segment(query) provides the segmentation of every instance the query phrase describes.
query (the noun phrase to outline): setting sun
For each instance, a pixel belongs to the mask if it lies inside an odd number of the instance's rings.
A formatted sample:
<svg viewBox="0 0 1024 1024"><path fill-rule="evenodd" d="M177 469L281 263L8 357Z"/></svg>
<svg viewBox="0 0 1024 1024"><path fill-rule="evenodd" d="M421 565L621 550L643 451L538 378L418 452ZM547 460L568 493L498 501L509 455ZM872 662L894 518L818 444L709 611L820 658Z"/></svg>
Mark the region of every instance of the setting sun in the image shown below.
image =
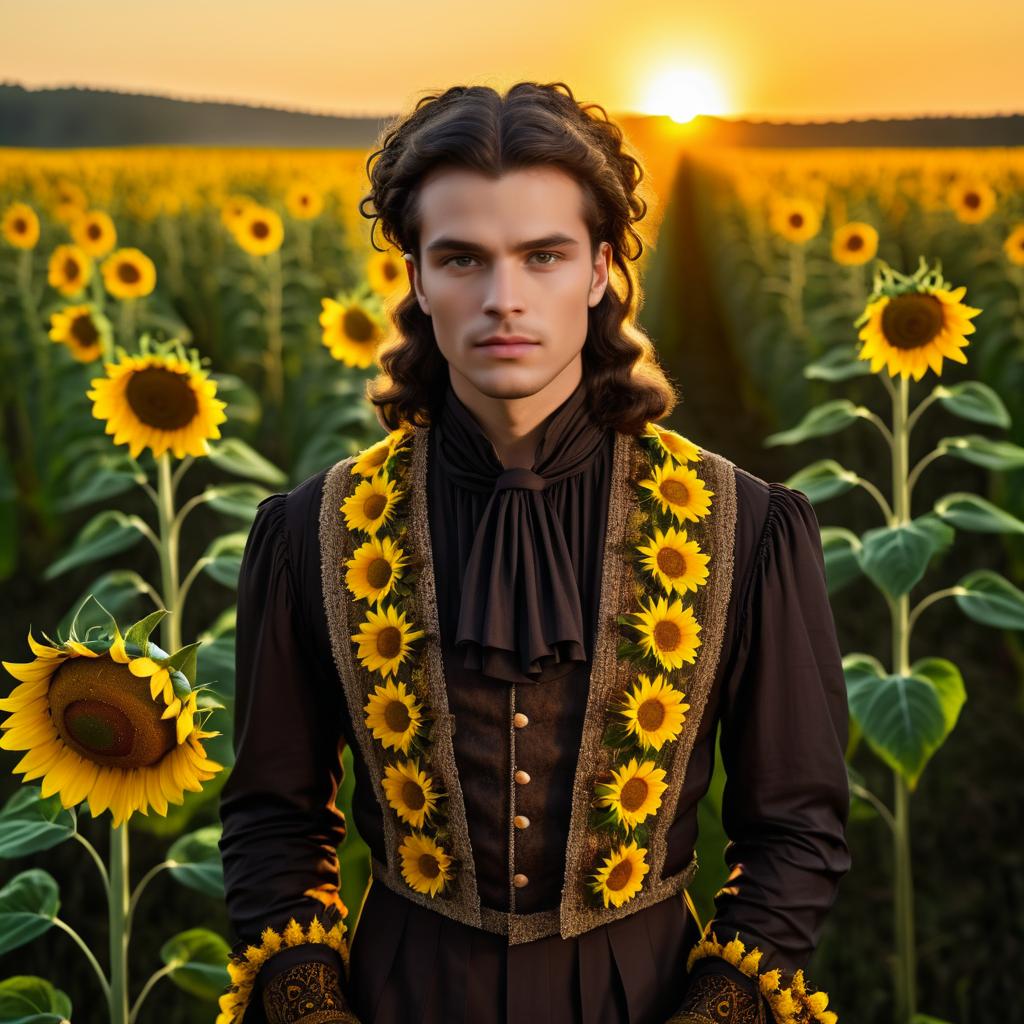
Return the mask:
<svg viewBox="0 0 1024 1024"><path fill-rule="evenodd" d="M702 70L693 68L671 68L656 77L648 88L643 107L648 113L667 115L680 124L688 122L700 114L723 114L727 112L727 105L720 86L713 76Z"/></svg>

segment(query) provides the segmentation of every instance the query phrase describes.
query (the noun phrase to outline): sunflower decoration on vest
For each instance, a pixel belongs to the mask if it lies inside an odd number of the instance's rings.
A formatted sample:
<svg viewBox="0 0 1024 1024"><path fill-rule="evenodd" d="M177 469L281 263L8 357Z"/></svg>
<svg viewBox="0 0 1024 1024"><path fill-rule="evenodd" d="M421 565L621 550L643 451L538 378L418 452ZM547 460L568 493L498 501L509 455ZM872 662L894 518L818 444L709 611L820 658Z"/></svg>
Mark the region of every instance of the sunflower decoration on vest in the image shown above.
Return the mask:
<svg viewBox="0 0 1024 1024"><path fill-rule="evenodd" d="M422 562L412 550L404 512L407 500L412 428L405 424L360 453L351 467L352 474L362 478L340 508L354 544L351 556L345 563L345 584L353 600L353 609L361 616L358 631L350 636L365 685L364 722L383 752L383 774L379 781L402 837L398 851L402 876L411 889L432 897L445 894L456 871L456 861L448 852L446 795L432 772L429 736L432 719L421 662L415 651L425 632L417 627L413 612L414 580Z"/></svg>
<svg viewBox="0 0 1024 1024"><path fill-rule="evenodd" d="M596 859L588 886L593 900L605 907L619 907L640 893L650 868L647 858L650 831L668 787L667 772L689 708L682 684L688 666L696 662L701 627L687 599L708 581L710 559L687 528L709 516L713 495L691 463L700 463L699 448L687 439L652 423L638 440L647 460L644 477L632 483L639 491L641 512L627 547L639 611L616 616L620 629L618 656L637 665L636 677L610 705L602 743L611 749L611 766L596 773L589 825L606 840Z"/></svg>

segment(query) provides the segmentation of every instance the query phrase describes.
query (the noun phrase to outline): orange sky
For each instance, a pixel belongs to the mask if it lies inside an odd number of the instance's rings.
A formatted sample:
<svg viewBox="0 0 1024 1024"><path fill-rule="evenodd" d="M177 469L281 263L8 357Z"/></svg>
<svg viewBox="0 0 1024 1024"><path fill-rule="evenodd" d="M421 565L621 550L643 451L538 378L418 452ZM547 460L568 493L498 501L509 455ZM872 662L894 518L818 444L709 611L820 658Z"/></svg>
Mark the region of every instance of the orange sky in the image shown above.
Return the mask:
<svg viewBox="0 0 1024 1024"><path fill-rule="evenodd" d="M524 0L493 6L477 0L393 0L379 4L309 0L177 0L171 5L135 0L50 0L44 4L0 0L0 78L30 87L72 85L248 102L341 114L390 115L410 107L420 94L460 83L506 86L519 79L567 81L578 98L599 102L611 112L653 112L650 96L656 75L676 69L699 70L718 84L725 116L802 120L920 114L1024 112L1024 76L1019 72L1024 43L1024 4L997 0L906 2L863 0L857 3L652 0L638 2ZM660 98L711 113L691 85ZM378 13L377 22L359 12Z"/></svg>

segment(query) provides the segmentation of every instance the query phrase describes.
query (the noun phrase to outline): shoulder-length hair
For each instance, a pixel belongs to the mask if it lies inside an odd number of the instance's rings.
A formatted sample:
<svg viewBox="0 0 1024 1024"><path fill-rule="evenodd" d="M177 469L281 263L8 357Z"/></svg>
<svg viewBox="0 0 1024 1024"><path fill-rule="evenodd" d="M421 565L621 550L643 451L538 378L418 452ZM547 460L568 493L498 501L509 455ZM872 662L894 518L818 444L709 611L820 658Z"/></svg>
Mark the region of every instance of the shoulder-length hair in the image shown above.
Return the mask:
<svg viewBox="0 0 1024 1024"><path fill-rule="evenodd" d="M411 113L383 130L379 147L366 159L371 191L359 203L360 214L371 220L371 245L378 219L387 242L418 260L421 225L417 201L419 184L438 166L462 167L497 179L503 173L538 165L555 166L571 174L581 187L594 260L601 240L609 242L612 252L610 279L600 303L588 309L588 332L581 355L590 411L604 425L634 435L642 432L647 422L665 417L675 405L678 396L658 363L652 341L634 321L643 295L631 263L641 256L645 244L634 226L648 210L643 164L625 146L622 131L598 104L578 104L567 84L521 82L510 87L504 96L486 86L459 86L420 99ZM449 382L449 367L436 342L432 324L411 290L389 313L397 334L377 352L381 373L367 384L366 391L384 428L391 431L406 422L425 427L430 421Z"/></svg>

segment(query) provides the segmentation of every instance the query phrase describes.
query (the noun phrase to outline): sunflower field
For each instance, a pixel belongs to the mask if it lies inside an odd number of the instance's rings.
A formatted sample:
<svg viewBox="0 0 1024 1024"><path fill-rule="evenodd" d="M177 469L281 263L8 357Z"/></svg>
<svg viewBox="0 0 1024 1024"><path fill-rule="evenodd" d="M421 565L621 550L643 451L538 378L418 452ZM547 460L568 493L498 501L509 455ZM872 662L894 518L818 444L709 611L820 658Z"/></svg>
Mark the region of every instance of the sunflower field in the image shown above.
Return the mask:
<svg viewBox="0 0 1024 1024"><path fill-rule="evenodd" d="M0 448L0 572L5 590L0 797L0 1019L202 1022L232 1022L217 797L232 764L235 594L242 552L258 503L383 436L364 391L408 283L401 253L374 248L361 209L367 151L167 149L0 151L0 323L4 443ZM840 1021L973 1022L1019 1012L1016 980L1000 967L1024 955L1024 860L1018 779L1024 771L1024 163L1018 150L693 149L680 151L645 241L640 319L681 393L677 428L753 472L801 488L816 504L849 692L852 868L826 925L812 970ZM720 765L701 811L701 864L692 892L706 920L724 879ZM340 895L355 917L368 876L367 852L346 812L350 832L341 848ZM351 753L337 805L351 807ZM625 775L603 792L611 809ZM932 592L911 602L910 590L923 582Z"/></svg>

